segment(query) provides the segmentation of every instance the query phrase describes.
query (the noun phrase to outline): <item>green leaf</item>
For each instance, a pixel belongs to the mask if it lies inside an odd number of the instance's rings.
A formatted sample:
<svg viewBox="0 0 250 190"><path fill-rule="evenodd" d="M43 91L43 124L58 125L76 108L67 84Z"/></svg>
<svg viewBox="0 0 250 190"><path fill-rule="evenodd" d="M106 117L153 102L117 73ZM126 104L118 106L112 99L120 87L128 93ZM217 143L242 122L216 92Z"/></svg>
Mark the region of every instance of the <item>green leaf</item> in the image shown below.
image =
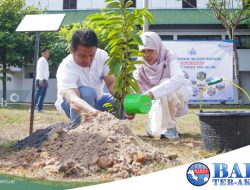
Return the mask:
<svg viewBox="0 0 250 190"><path fill-rule="evenodd" d="M137 9L133 9L133 15L135 15L136 17L137 13Z"/></svg>
<svg viewBox="0 0 250 190"><path fill-rule="evenodd" d="M114 46L121 44L121 46L124 42L122 38L117 38L119 39L114 39L110 40L107 46L108 48L112 48Z"/></svg>
<svg viewBox="0 0 250 190"><path fill-rule="evenodd" d="M129 65L126 69L127 74L128 74L135 72L133 71L137 69L136 68L133 64L129 64Z"/></svg>
<svg viewBox="0 0 250 190"><path fill-rule="evenodd" d="M155 23L155 20L151 13L147 11L144 12L144 16L145 16L149 23Z"/></svg>
<svg viewBox="0 0 250 190"><path fill-rule="evenodd" d="M124 8L128 8L129 6L133 4L133 1L129 0L125 5Z"/></svg>
<svg viewBox="0 0 250 190"><path fill-rule="evenodd" d="M107 20L105 18L99 17L94 17L90 18L91 23L92 22L101 21Z"/></svg>
<svg viewBox="0 0 250 190"><path fill-rule="evenodd" d="M129 45L138 45L138 42L136 41L133 41L129 42Z"/></svg>
<svg viewBox="0 0 250 190"><path fill-rule="evenodd" d="M121 21L123 18L120 16L113 16L108 19L109 20L113 21L116 20Z"/></svg>
<svg viewBox="0 0 250 190"><path fill-rule="evenodd" d="M116 81L114 87L121 95L122 89L123 79L124 75L123 72L120 72L117 78L116 77Z"/></svg>
<svg viewBox="0 0 250 190"><path fill-rule="evenodd" d="M118 76L119 72L120 74L121 65L118 63L116 63L114 68L114 72L115 76Z"/></svg>
<svg viewBox="0 0 250 190"><path fill-rule="evenodd" d="M139 36L134 32L132 32L130 33L133 39L141 45L143 45L143 43L140 37L141 36Z"/></svg>
<svg viewBox="0 0 250 190"><path fill-rule="evenodd" d="M144 53L137 50L133 50L130 55L131 57L136 56L136 57L140 57L144 55Z"/></svg>
<svg viewBox="0 0 250 190"><path fill-rule="evenodd" d="M107 9L112 9L117 8L117 9L121 8L120 3L118 2L113 2L109 4L108 4L106 8Z"/></svg>
<svg viewBox="0 0 250 190"><path fill-rule="evenodd" d="M122 46L115 46L111 48L110 53L111 54L115 53L116 52L122 51Z"/></svg>
<svg viewBox="0 0 250 190"><path fill-rule="evenodd" d="M127 81L129 85L130 86L131 86L133 90L137 93L140 93L140 91L137 81L133 78L135 77L130 77L130 79L129 77Z"/></svg>
<svg viewBox="0 0 250 190"><path fill-rule="evenodd" d="M110 10L106 12L105 11L105 16L108 18L112 16L116 16L121 14L121 11L119 10L114 10L110 11Z"/></svg>
<svg viewBox="0 0 250 190"><path fill-rule="evenodd" d="M113 75L114 69L114 63L116 63L112 60L114 60L114 57L109 57L109 59L104 63L109 66L109 68Z"/></svg>
<svg viewBox="0 0 250 190"><path fill-rule="evenodd" d="M119 32L120 31L113 30L110 32L109 33L107 37L109 39L113 37L113 36L118 34Z"/></svg>
<svg viewBox="0 0 250 190"><path fill-rule="evenodd" d="M139 60L137 60L132 62L135 64L144 64L144 62Z"/></svg>

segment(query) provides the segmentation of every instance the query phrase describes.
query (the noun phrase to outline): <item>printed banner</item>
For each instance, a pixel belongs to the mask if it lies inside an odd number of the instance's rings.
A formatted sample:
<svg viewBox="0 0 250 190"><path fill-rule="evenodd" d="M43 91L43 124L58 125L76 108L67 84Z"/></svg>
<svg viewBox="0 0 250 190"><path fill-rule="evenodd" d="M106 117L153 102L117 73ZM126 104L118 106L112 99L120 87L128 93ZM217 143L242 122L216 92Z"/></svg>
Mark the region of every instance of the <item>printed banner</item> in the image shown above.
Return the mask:
<svg viewBox="0 0 250 190"><path fill-rule="evenodd" d="M206 89L203 94L202 99L203 102L213 103L214 102L233 102L233 86L229 83L225 81L206 87L207 83L215 79L221 78L232 81L233 79L233 43L221 41L164 41L164 44L167 49L171 50L176 53L178 62L179 62L184 72L186 78L190 80L192 84L193 94L190 103L200 102L200 94L205 87Z"/></svg>

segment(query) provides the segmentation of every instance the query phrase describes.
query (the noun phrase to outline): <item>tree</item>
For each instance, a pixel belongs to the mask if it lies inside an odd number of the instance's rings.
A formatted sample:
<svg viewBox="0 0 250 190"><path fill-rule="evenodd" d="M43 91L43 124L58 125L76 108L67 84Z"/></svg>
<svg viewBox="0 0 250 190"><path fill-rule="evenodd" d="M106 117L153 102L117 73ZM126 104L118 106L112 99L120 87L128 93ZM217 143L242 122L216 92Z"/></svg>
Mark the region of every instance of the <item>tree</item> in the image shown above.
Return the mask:
<svg viewBox="0 0 250 190"><path fill-rule="evenodd" d="M137 82L133 76L133 71L136 69L135 64L141 64L142 62L136 60L135 58L143 55L138 49L138 45L143 43L139 35L144 24L144 15L150 24L155 21L152 14L145 9L138 10L135 8L130 8L128 7L134 3L130 0L125 2L124 0L106 0L107 6L99 13L97 13L88 17L81 23L74 24L73 26L68 26L61 29L60 32L61 36L65 38L68 43L73 33L77 29L91 28L96 32L100 42L99 41L100 46L108 52L109 58L106 63L109 66L110 70L109 74L114 74L116 78L114 89L115 96L117 100L117 106L119 109L118 117L122 117L122 111L123 107L122 103L126 94L130 94L134 92L139 93L139 88Z"/></svg>
<svg viewBox="0 0 250 190"><path fill-rule="evenodd" d="M235 32L238 26L249 20L250 16L250 15L246 13L249 13L249 0L240 0L236 2L237 1L231 0L209 0L209 2L208 6L214 10L216 19L224 26L227 32L229 39L230 40L234 41L235 39ZM233 70L233 77L236 82L240 87L241 85L239 71L239 59L237 49L234 43L233 48L234 53ZM239 103L243 103L243 96L242 92L238 90L238 99Z"/></svg>
<svg viewBox="0 0 250 190"><path fill-rule="evenodd" d="M126 94L130 94L134 92L139 93L139 88L136 80L133 76L133 73L136 68L134 64L142 64L141 62L136 60L135 57L142 56L142 53L138 49L138 45L143 43L139 35L144 24L144 16L150 23L154 22L153 15L145 9L138 10L135 8L128 8L134 3L130 0L125 3L124 0L106 0L107 5L105 9L98 13L87 18L86 22L90 26L96 30L102 43L105 45L105 49L109 54L109 58L106 64L110 67L110 74L114 74L116 78L114 89L115 96L117 100L117 107L119 107L119 117L122 117L123 104L122 103Z"/></svg>
<svg viewBox="0 0 250 190"><path fill-rule="evenodd" d="M63 58L67 56L68 52L67 51L67 43L64 38L61 38L59 34L59 32L43 32L41 33L40 42L40 49L44 48L48 48L50 52L50 59L52 64L49 66L50 72L50 74L55 73L55 72L57 69Z"/></svg>
<svg viewBox="0 0 250 190"><path fill-rule="evenodd" d="M12 79L6 74L10 73L10 69L12 66L17 67L21 67L24 63L32 60L34 53L34 35L29 35L25 33L16 33L15 31L18 25L21 21L24 15L28 14L37 13L38 9L32 6L28 7L25 6L25 0L1 0L0 3L0 51L0 79L2 80L3 88L3 101L6 102L6 93L7 85L6 87L7 80Z"/></svg>

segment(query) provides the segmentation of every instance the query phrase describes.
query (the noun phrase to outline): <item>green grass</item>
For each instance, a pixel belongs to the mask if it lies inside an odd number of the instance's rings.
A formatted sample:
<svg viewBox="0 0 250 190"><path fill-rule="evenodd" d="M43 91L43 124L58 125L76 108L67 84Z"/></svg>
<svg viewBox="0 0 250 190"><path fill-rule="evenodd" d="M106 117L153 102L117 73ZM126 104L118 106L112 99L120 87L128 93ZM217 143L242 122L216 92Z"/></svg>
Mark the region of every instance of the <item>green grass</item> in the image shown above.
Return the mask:
<svg viewBox="0 0 250 190"><path fill-rule="evenodd" d="M51 181L39 179L33 179L22 177L5 174L1 174L0 172L0 179L3 179L12 180L16 183L12 184L0 184L0 187L6 189L4 190L12 189L16 188L14 189L25 190L29 188L27 187L31 187L32 189L43 190L59 190L75 188L80 187L88 186L93 185L99 184L101 183L93 182L83 182L71 180L72 181Z"/></svg>
<svg viewBox="0 0 250 190"><path fill-rule="evenodd" d="M147 137L145 131L145 127L147 124L147 115L137 115L135 119L131 121L126 121L127 123L135 133L145 141L151 144L151 145L160 149L170 156L177 157L173 161L165 164L156 164L154 168L151 168L148 172L158 171L158 170L176 166L193 162L216 155L216 152L207 152L202 147L202 141L200 133L198 116L195 113L199 111L199 106L191 106L193 107L186 116L177 118L177 129L180 135L180 139L178 140L156 139ZM18 140L20 140L28 136L29 130L29 125L30 113L28 112L29 106L11 106L7 108L0 108L0 159L8 155L9 147L13 145ZM38 129L45 128L52 124L60 122L70 122L65 116L58 113L53 106L45 107L46 113L35 113L34 118L34 131ZM249 110L250 106L206 106L203 105L204 111L219 110L238 110L239 108L242 110ZM65 182L70 188L87 185L84 183L75 183L77 184ZM57 180L55 184L61 184ZM41 183L41 180L37 181Z"/></svg>
<svg viewBox="0 0 250 190"><path fill-rule="evenodd" d="M30 120L30 116L29 107L27 106L11 106L7 108L0 108L0 146L2 146L7 147L12 145L18 140L22 139L27 136L28 136L29 132ZM69 122L69 120L64 116L58 113L52 106L44 108L46 109L45 113L34 113L34 132L38 129L44 128L54 123L63 122Z"/></svg>

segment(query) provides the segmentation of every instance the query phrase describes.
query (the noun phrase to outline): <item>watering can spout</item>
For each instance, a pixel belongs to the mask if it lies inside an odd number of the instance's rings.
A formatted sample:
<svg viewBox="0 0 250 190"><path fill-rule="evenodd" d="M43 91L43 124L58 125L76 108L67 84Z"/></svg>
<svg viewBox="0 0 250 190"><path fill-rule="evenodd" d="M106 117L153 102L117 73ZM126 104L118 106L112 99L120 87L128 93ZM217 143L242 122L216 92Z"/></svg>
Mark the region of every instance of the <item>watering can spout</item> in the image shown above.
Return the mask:
<svg viewBox="0 0 250 190"><path fill-rule="evenodd" d="M140 113L144 114L149 112L151 108L152 104L151 98L149 96L142 94L129 94L131 95L126 95L124 99L124 108L126 113L129 114L133 114Z"/></svg>
<svg viewBox="0 0 250 190"><path fill-rule="evenodd" d="M216 84L223 81L223 78L220 78L212 80L206 84L208 85L208 86Z"/></svg>

